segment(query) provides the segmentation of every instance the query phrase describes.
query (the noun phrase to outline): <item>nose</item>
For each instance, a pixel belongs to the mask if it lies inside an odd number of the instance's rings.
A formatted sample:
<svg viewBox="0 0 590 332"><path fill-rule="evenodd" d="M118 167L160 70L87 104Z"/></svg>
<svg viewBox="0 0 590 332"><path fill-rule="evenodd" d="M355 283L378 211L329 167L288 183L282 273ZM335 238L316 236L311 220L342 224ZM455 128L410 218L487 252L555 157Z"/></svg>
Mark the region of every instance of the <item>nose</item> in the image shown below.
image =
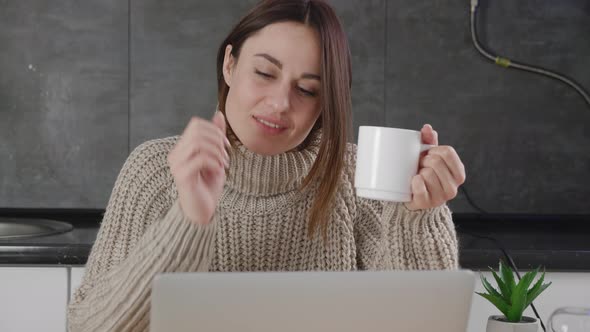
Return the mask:
<svg viewBox="0 0 590 332"><path fill-rule="evenodd" d="M276 112L282 112L287 111L290 107L290 86L287 84L281 84L276 86L276 88L268 95L267 100L268 105Z"/></svg>

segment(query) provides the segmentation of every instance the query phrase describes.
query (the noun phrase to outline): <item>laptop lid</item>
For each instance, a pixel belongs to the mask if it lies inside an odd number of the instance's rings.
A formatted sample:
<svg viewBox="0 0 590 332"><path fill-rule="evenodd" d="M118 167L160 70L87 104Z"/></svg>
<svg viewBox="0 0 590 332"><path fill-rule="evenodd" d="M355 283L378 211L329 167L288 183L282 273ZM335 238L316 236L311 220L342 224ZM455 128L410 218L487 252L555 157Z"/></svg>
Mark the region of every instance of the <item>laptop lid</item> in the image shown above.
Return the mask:
<svg viewBox="0 0 590 332"><path fill-rule="evenodd" d="M465 270L451 271L324 272L258 272L236 273L171 273L157 275L153 281L150 331L155 332L175 331L244 332L336 331L340 332L379 331L424 331L453 332L466 331L475 280L473 272Z"/></svg>

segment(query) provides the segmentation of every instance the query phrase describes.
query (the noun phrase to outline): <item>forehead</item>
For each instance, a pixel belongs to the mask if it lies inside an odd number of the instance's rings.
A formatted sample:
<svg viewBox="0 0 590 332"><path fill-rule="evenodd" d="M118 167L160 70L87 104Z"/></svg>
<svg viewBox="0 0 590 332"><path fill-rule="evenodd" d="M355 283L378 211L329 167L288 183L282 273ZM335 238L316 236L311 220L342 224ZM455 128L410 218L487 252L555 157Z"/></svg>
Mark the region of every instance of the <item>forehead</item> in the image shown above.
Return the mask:
<svg viewBox="0 0 590 332"><path fill-rule="evenodd" d="M276 58L283 63L283 67L307 71L313 70L318 73L320 68L320 46L319 35L314 28L297 22L280 22L268 25L247 39L244 43L240 52L241 55L251 56L261 53L266 53Z"/></svg>

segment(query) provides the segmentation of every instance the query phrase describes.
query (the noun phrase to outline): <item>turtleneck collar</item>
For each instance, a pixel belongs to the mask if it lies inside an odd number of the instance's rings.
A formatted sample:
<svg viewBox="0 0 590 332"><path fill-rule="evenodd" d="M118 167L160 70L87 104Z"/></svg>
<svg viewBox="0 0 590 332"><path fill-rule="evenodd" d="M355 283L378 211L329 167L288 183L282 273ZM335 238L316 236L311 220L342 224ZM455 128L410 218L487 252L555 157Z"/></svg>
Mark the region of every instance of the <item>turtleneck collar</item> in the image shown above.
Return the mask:
<svg viewBox="0 0 590 332"><path fill-rule="evenodd" d="M287 193L295 190L299 187L310 170L317 156L321 139L321 128L310 133L307 146L300 150L294 150L274 155L262 155L249 150L233 135L229 135L232 142L232 147L228 152L230 156L230 165L226 181L227 188L241 194L257 196L270 196Z"/></svg>

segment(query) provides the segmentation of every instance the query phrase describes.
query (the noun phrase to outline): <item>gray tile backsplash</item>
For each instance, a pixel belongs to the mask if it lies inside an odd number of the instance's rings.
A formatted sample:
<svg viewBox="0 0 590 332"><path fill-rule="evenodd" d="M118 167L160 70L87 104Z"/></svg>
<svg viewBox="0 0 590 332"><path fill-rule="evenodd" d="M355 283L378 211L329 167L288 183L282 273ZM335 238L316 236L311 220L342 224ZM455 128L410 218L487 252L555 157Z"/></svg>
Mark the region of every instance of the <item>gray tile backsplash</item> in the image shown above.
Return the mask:
<svg viewBox="0 0 590 332"><path fill-rule="evenodd" d="M385 0L373 0L363 1L347 0L334 2L337 13L341 19L349 39L352 58L352 73L353 81L352 92L354 140L357 141L359 125L380 125L384 123L385 117L384 101L385 95L384 75L385 67L385 32L386 24Z"/></svg>
<svg viewBox="0 0 590 332"><path fill-rule="evenodd" d="M0 1L0 207L105 207L117 173L128 153L128 108L127 3L118 1Z"/></svg>
<svg viewBox="0 0 590 332"><path fill-rule="evenodd" d="M180 134L192 116L210 118L214 113L217 101L216 56L219 45L232 26L256 1L233 0L229 1L196 1L190 0L164 1L150 0L142 1L132 0L131 5L131 76L130 139L132 148L149 139Z"/></svg>
<svg viewBox="0 0 590 332"><path fill-rule="evenodd" d="M590 181L584 179L590 167L590 133L587 129L590 122L590 108L573 89L558 81L527 72L505 69L495 65L477 53L472 43L469 25L469 1L444 0L434 4L430 1L402 0L388 3L386 77L386 122L388 126L418 128L429 122L439 131L440 144L453 146L460 153L467 170L468 180L465 186L473 199L487 211L519 213L589 213ZM502 1L481 1L477 24L480 40L487 48L505 57L547 67L577 78L586 88L590 89L590 8L581 1L548 2ZM455 211L472 211L462 194L450 204Z"/></svg>
<svg viewBox="0 0 590 332"><path fill-rule="evenodd" d="M105 208L117 175L130 151L146 140L180 134L191 116L211 117L216 103L215 57L220 41L256 0L200 1L110 0L68 1L25 0L21 1L0 1L0 207L58 207ZM359 125L380 125L417 129L430 122L440 133L440 144L455 146L466 166L468 177L466 188L480 207L496 212L561 213L589 213L590 182L585 178L590 166L590 107L567 85L537 75L500 68L482 58L473 48L469 27L469 0L426 1L422 0L332 0L349 37L353 61L353 115L354 141ZM482 44L495 53L563 72L590 89L590 8L586 0L548 1L526 1L498 0L480 2L478 29ZM461 194L450 206L456 213L473 211Z"/></svg>

